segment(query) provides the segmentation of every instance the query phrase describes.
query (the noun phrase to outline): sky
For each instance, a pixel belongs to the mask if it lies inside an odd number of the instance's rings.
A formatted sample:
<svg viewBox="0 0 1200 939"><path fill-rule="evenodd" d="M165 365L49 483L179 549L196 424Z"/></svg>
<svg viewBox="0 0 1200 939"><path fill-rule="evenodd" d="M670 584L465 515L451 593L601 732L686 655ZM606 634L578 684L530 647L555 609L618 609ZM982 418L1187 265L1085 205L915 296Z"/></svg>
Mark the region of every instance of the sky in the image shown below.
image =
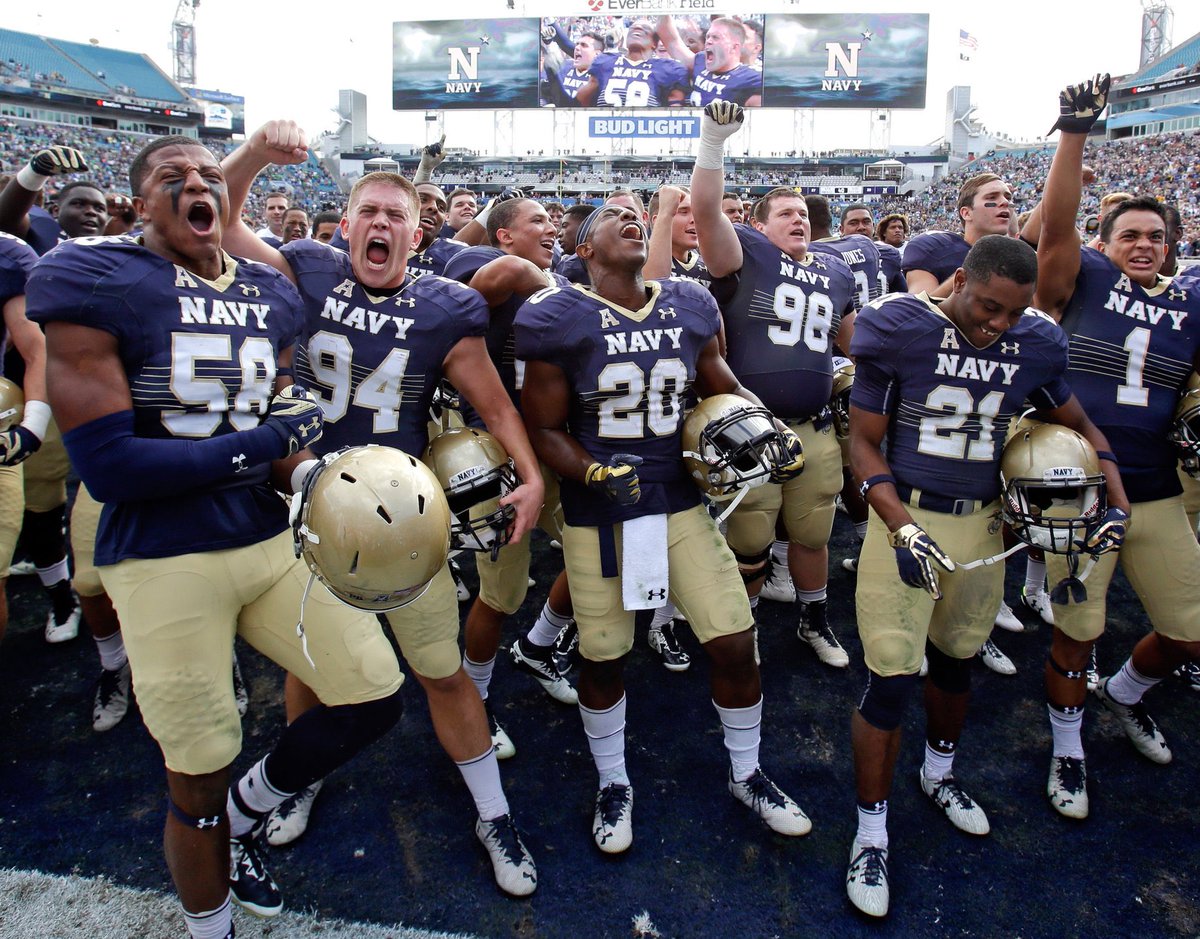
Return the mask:
<svg viewBox="0 0 1200 939"><path fill-rule="evenodd" d="M426 121L424 112L396 112L391 109L392 21L419 18L413 10L430 10L436 18L500 17L574 12L585 3L566 0L514 0L514 11L502 0L444 0L437 4L399 4L335 3L298 0L285 4L222 0L202 0L196 10L197 86L244 95L248 129L275 117L296 119L313 136L336 127L337 90L350 87L368 96L368 133L382 143L424 145L444 129L448 143L492 153L511 140L511 150L550 149L556 138L553 112L516 112L511 121L480 112L445 112L442 123ZM889 140L893 148L931 143L944 134L946 92L954 84L970 84L977 117L989 128L1026 141L1040 138L1055 120L1058 88L1102 70L1122 75L1138 68L1142 8L1140 0L1116 0L1085 6L1037 0L1010 0L994 5L928 0L877 2L854 5L861 12L926 12L930 14L928 85L925 110L892 111ZM0 26L72 41L98 40L102 45L145 53L171 75L170 29L178 0L136 0L123 4L101 0L57 0L53 5L8 3L0 14ZM788 110L762 111L740 137L740 152L768 153L776 151L864 147L880 141L878 126L873 140L869 112L819 111L810 124ZM1177 44L1200 32L1200 2L1174 0L1173 40ZM801 8L784 0L761 0L754 12L822 12L822 6L807 0ZM614 146L577 130L573 138L560 127L558 140L593 152ZM979 47L970 64L959 61L958 30L977 36Z"/></svg>

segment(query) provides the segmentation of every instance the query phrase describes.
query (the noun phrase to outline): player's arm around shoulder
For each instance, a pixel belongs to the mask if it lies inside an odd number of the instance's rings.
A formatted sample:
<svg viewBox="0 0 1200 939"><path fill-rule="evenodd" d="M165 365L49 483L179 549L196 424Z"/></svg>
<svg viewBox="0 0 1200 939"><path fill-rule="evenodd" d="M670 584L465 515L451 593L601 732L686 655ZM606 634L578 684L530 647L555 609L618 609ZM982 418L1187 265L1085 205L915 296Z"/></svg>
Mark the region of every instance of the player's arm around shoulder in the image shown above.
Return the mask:
<svg viewBox="0 0 1200 939"><path fill-rule="evenodd" d="M505 255L483 265L471 278L469 286L482 295L490 307L496 306L515 296L528 296L554 284L547 273L528 260L514 255Z"/></svg>

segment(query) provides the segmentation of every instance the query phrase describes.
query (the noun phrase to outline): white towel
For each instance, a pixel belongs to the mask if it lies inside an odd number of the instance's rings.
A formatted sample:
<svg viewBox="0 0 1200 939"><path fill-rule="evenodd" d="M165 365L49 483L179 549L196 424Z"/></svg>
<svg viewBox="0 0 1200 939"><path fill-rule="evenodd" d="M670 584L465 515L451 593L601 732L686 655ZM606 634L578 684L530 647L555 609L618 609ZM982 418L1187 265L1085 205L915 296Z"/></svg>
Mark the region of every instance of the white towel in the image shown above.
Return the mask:
<svg viewBox="0 0 1200 939"><path fill-rule="evenodd" d="M639 517L622 523L622 553L621 564L622 586L622 602L625 610L654 609L668 602L668 520L665 514Z"/></svg>

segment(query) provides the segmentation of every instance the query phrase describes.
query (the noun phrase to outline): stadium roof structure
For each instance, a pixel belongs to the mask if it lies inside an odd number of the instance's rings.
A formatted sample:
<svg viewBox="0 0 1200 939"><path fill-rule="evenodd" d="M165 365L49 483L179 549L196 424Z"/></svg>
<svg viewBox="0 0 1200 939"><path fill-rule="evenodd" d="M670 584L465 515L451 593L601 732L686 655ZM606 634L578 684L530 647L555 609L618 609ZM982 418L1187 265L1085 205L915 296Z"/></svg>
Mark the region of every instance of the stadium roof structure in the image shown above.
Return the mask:
<svg viewBox="0 0 1200 939"><path fill-rule="evenodd" d="M1186 117L1200 116L1200 104L1173 104L1126 112L1109 117L1107 121L1107 129L1119 129L1139 125L1145 125L1154 122Z"/></svg>
<svg viewBox="0 0 1200 939"><path fill-rule="evenodd" d="M1161 77L1176 69L1183 68L1190 68L1200 62L1200 33L1197 33L1158 58L1154 60L1122 82L1122 85L1140 85Z"/></svg>

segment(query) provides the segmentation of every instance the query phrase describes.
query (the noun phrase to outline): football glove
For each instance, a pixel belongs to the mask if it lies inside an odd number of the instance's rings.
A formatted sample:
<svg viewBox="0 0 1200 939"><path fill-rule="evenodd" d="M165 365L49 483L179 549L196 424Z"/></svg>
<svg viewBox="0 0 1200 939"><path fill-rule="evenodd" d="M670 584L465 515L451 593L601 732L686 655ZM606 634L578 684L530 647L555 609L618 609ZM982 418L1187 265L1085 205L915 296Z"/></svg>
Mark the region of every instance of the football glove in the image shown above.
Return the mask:
<svg viewBox="0 0 1200 939"><path fill-rule="evenodd" d="M1087 541L1086 546L1087 551L1096 556L1115 550L1119 550L1128 529L1130 518L1129 514L1121 509L1110 506L1102 519L1091 534Z"/></svg>
<svg viewBox="0 0 1200 939"><path fill-rule="evenodd" d="M23 425L16 425L0 435L0 465L9 466L15 466L23 462L40 449L42 441L34 431Z"/></svg>
<svg viewBox="0 0 1200 939"><path fill-rule="evenodd" d="M1065 87L1059 94L1059 102L1060 114L1051 131L1058 130L1069 133L1087 133L1093 126L1106 106L1111 81L1109 73L1098 74L1082 83Z"/></svg>
<svg viewBox="0 0 1200 939"><path fill-rule="evenodd" d="M287 445L287 455L292 455L318 441L322 435L323 413L318 402L309 392L297 385L291 385L276 394L271 401L265 422L279 433Z"/></svg>
<svg viewBox="0 0 1200 939"><path fill-rule="evenodd" d="M544 43L550 43L555 41L556 31L552 25L542 25L540 32L541 38Z"/></svg>
<svg viewBox="0 0 1200 939"><path fill-rule="evenodd" d="M942 597L936 572L931 562L935 562L948 572L955 571L955 563L928 535L920 526L910 522L889 535L890 544L894 548L900 576L903 582L911 587L924 589L936 600Z"/></svg>
<svg viewBox="0 0 1200 939"><path fill-rule="evenodd" d="M804 468L804 460L802 443L797 435L789 429L780 430L781 437L788 453L791 458L789 462L779 464L772 469L769 480L774 483L783 483L800 475Z"/></svg>
<svg viewBox="0 0 1200 939"><path fill-rule="evenodd" d="M745 116L742 106L732 102L718 100L710 103L703 110L701 136L713 139L724 140L738 131L744 121Z"/></svg>
<svg viewBox="0 0 1200 939"><path fill-rule="evenodd" d="M631 454L615 454L608 464L592 463L585 474L585 483L591 489L601 493L614 502L620 505L632 505L639 501L640 495L640 485L636 469L643 461L641 457Z"/></svg>
<svg viewBox="0 0 1200 939"><path fill-rule="evenodd" d="M57 176L70 173L87 172L89 168L83 152L75 148L64 146L54 146L37 152L30 161L29 167L34 172L47 177Z"/></svg>
<svg viewBox="0 0 1200 939"><path fill-rule="evenodd" d="M422 149L418 172L423 172L426 178L446 159L445 142L445 134L443 133L439 141L428 145Z"/></svg>

